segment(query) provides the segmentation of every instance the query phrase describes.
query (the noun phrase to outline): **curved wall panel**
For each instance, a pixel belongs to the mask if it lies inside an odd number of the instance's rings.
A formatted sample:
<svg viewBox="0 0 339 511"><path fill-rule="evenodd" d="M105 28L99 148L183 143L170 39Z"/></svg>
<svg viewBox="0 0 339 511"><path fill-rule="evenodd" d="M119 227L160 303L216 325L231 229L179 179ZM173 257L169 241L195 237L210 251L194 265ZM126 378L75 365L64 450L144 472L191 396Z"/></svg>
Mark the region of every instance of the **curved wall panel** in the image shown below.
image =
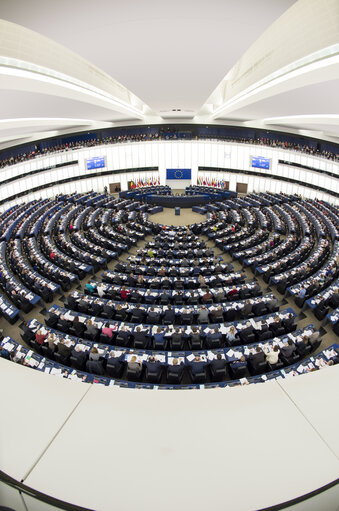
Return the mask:
<svg viewBox="0 0 339 511"><path fill-rule="evenodd" d="M339 163L319 157L290 150L247 144L196 140L194 141L159 141L137 142L98 146L63 152L39 157L33 160L20 163L1 170L0 201L2 210L14 203L30 200L37 197L46 197L61 193L80 192L88 190L101 191L111 182L120 182L121 190L128 189L128 181L151 177L159 170L161 185L166 183L166 168L190 168L192 172L192 184L197 184L197 177L201 175L201 167L215 170L203 171L204 176L230 181L230 190L236 191L237 183L247 183L249 192L267 191L300 194L305 197L324 199L336 204L339 203ZM104 156L106 164L105 168L87 170L86 160L95 156ZM252 168L251 161L253 156L270 159L270 169ZM139 170L152 167L152 171ZM20 192L24 195L16 197ZM130 169L127 174L124 169ZM62 183L66 179L71 181Z"/></svg>

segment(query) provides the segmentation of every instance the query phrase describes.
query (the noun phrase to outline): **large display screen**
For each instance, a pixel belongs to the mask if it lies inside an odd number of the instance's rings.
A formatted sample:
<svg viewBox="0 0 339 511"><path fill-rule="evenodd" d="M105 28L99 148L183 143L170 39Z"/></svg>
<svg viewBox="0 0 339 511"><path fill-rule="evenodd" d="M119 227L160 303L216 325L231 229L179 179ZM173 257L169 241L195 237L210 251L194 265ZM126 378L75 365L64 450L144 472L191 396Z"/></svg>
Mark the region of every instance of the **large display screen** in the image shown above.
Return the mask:
<svg viewBox="0 0 339 511"><path fill-rule="evenodd" d="M100 156L98 157L94 157L87 159L87 170L94 169L105 167L105 158L104 156Z"/></svg>
<svg viewBox="0 0 339 511"><path fill-rule="evenodd" d="M190 180L191 178L191 169L167 169L166 178L167 179L179 179Z"/></svg>
<svg viewBox="0 0 339 511"><path fill-rule="evenodd" d="M251 159L251 166L253 167L265 169L270 169L270 167L271 159L262 157L258 157L252 156Z"/></svg>

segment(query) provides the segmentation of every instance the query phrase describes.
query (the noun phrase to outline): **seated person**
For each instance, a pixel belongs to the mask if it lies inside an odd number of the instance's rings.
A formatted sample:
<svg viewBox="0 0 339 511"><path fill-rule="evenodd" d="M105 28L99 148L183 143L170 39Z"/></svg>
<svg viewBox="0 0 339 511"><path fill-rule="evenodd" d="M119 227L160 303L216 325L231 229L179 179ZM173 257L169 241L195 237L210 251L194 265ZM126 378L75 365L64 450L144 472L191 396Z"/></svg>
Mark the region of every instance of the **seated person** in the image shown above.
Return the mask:
<svg viewBox="0 0 339 511"><path fill-rule="evenodd" d="M220 304L219 306L210 311L210 317L211 323L223 322L223 309Z"/></svg>
<svg viewBox="0 0 339 511"><path fill-rule="evenodd" d="M159 378L162 371L162 366L159 360L157 360L155 356L149 356L148 360L144 361L143 363L148 371L149 372L156 373L155 378Z"/></svg>
<svg viewBox="0 0 339 511"><path fill-rule="evenodd" d="M46 337L47 339L47 334L43 334L41 330L40 329L36 332L35 339L35 340L38 344L43 345L45 341Z"/></svg>
<svg viewBox="0 0 339 511"><path fill-rule="evenodd" d="M211 372L213 376L215 375L217 370L221 370L225 369L227 363L225 358L222 358L222 357L221 353L218 353L215 358L210 362L210 366Z"/></svg>
<svg viewBox="0 0 339 511"><path fill-rule="evenodd" d="M96 316L100 317L101 313L103 309L103 307L99 299L95 299L91 304L91 308L93 312L93 315Z"/></svg>
<svg viewBox="0 0 339 511"><path fill-rule="evenodd" d="M175 322L175 312L170 304L168 304L167 308L164 312L163 321L165 321L171 324L174 324Z"/></svg>
<svg viewBox="0 0 339 511"><path fill-rule="evenodd" d="M247 362L245 356L240 356L242 357L238 360L232 361L230 365L231 370L234 372L241 367L243 367L247 368Z"/></svg>
<svg viewBox="0 0 339 511"><path fill-rule="evenodd" d="M72 348L67 346L66 347L65 340L63 339L61 339L59 343L57 345L57 351L64 359L68 359L70 356L72 352Z"/></svg>
<svg viewBox="0 0 339 511"><path fill-rule="evenodd" d="M208 310L204 304L199 310L198 315L198 320L200 324L207 324L209 321L209 315Z"/></svg>
<svg viewBox="0 0 339 511"><path fill-rule="evenodd" d="M238 293L236 286L233 286L229 292L227 294L228 299L231 300L235 298Z"/></svg>
<svg viewBox="0 0 339 511"><path fill-rule="evenodd" d="M193 314L192 310L186 309L182 309L181 314L181 321L185 323L186 324L192 324L193 320Z"/></svg>
<svg viewBox="0 0 339 511"><path fill-rule="evenodd" d="M137 303L133 309L131 311L131 316L133 316L133 321L136 322L142 323L144 321L145 317L145 310L142 308L140 303Z"/></svg>
<svg viewBox="0 0 339 511"><path fill-rule="evenodd" d="M159 350L165 349L166 344L167 342L165 338L165 333L166 333L168 329L163 329L159 326L157 329L156 333L154 335L154 348L157 349L161 349Z"/></svg>
<svg viewBox="0 0 339 511"><path fill-rule="evenodd" d="M83 337L83 335L86 329L86 327L84 323L79 321L79 317L77 316L75 316L73 320L73 328L76 336L79 337Z"/></svg>
<svg viewBox="0 0 339 511"><path fill-rule="evenodd" d="M261 298L258 298L255 304L253 304L252 308L252 312L253 312L255 316L260 316L265 314L266 312L266 306L264 302L263 302Z"/></svg>
<svg viewBox="0 0 339 511"><path fill-rule="evenodd" d="M274 320L269 326L269 328L273 334L275 336L282 325L281 324L279 316L275 316Z"/></svg>
<svg viewBox="0 0 339 511"><path fill-rule="evenodd" d="M130 360L127 364L127 369L129 372L133 372L138 379L141 375L142 371L142 364L141 362L137 362L137 357L134 355L133 355Z"/></svg>
<svg viewBox="0 0 339 511"><path fill-rule="evenodd" d="M190 335L191 342L192 344L199 343L201 339L201 332L200 334L201 326L198 332L198 330L196 326L193 326L192 329L192 331Z"/></svg>
<svg viewBox="0 0 339 511"><path fill-rule="evenodd" d="M299 355L303 357L305 355L306 351L306 347L309 345L308 338L306 335L304 335L301 342L297 342L296 347L296 349Z"/></svg>
<svg viewBox="0 0 339 511"><path fill-rule="evenodd" d="M48 346L48 348L52 353L56 350L56 346L55 341L56 341L56 337L54 333L50 333L46 339L45 340L44 344Z"/></svg>
<svg viewBox="0 0 339 511"><path fill-rule="evenodd" d="M155 323L159 322L160 316L158 312L156 312L153 306L151 306L148 312L146 320L147 323Z"/></svg>
<svg viewBox="0 0 339 511"><path fill-rule="evenodd" d="M256 346L255 353L253 354L251 353L248 358L248 361L251 365L254 370L256 370L258 367L260 363L265 361L265 354L259 346Z"/></svg>
<svg viewBox="0 0 339 511"><path fill-rule="evenodd" d="M138 344L142 344L143 347L146 348L148 344L149 340L148 331L141 330L140 326L137 326L134 331L133 333L134 345L137 341Z"/></svg>
<svg viewBox="0 0 339 511"><path fill-rule="evenodd" d="M91 338L93 341L97 336L98 338L99 330L93 323L91 319L88 319L86 326L86 332Z"/></svg>
<svg viewBox="0 0 339 511"><path fill-rule="evenodd" d="M94 361L98 361L100 359L100 355L97 348L95 347L93 347L90 351L89 356L89 360Z"/></svg>
<svg viewBox="0 0 339 511"><path fill-rule="evenodd" d="M212 299L212 295L209 289L208 290L207 288L205 293L201 298L201 302L204 303L208 302L209 301Z"/></svg>
<svg viewBox="0 0 339 511"><path fill-rule="evenodd" d="M120 291L120 296L123 301L126 301L128 297L128 296L131 292L131 290L127 290L126 287L127 286L123 286Z"/></svg>
<svg viewBox="0 0 339 511"><path fill-rule="evenodd" d="M266 360L270 365L274 365L278 363L280 350L278 345L273 346L273 350L264 349L264 351L266 355Z"/></svg>
<svg viewBox="0 0 339 511"><path fill-rule="evenodd" d="M108 336L110 338L114 337L113 336L113 329L107 321L101 331L102 334Z"/></svg>
<svg viewBox="0 0 339 511"><path fill-rule="evenodd" d="M196 355L194 359L188 363L191 369L192 376L195 376L199 374L204 371L205 367L206 367L207 363L206 361L202 361L199 355Z"/></svg>
<svg viewBox="0 0 339 511"><path fill-rule="evenodd" d="M229 330L226 335L226 339L229 344L233 344L237 339L237 331L234 325L231 325L229 329Z"/></svg>
<svg viewBox="0 0 339 511"><path fill-rule="evenodd" d="M84 365L87 359L87 351L83 351L79 345L77 344L73 350L72 350L71 354L76 360L79 365Z"/></svg>
<svg viewBox="0 0 339 511"><path fill-rule="evenodd" d="M286 359L290 359L296 350L296 349L295 345L291 339L288 339L287 343L281 348L281 353Z"/></svg>
<svg viewBox="0 0 339 511"><path fill-rule="evenodd" d="M242 318L246 318L251 314L252 310L252 305L249 300L246 300L245 304L244 305L240 311L240 315Z"/></svg>
<svg viewBox="0 0 339 511"><path fill-rule="evenodd" d="M172 363L173 364L168 366L168 374L175 375L177 376L179 382L181 382L185 366L183 362L180 362L180 365L177 358L174 358Z"/></svg>
<svg viewBox="0 0 339 511"><path fill-rule="evenodd" d="M219 330L218 326L215 326L213 331L212 332L208 332L206 338L206 344L208 348L216 347L220 347L221 345L222 335L220 331Z"/></svg>
<svg viewBox="0 0 339 511"><path fill-rule="evenodd" d="M179 330L179 329L180 328L176 327L171 337L171 345L172 349L182 349L183 345L183 333L184 329Z"/></svg>

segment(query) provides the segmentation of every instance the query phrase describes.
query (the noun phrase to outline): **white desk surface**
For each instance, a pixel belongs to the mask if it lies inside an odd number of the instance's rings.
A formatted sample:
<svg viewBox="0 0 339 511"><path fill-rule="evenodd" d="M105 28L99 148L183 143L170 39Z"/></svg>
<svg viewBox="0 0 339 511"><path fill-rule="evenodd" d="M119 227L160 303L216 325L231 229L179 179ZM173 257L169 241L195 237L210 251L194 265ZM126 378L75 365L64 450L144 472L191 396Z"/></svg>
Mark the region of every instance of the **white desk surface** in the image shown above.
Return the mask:
<svg viewBox="0 0 339 511"><path fill-rule="evenodd" d="M45 374L0 358L1 417L0 424L0 469L19 481L26 475L39 458L41 454L48 445L79 401L90 388L88 384L72 382L65 379Z"/></svg>
<svg viewBox="0 0 339 511"><path fill-rule="evenodd" d="M257 509L280 503L307 493L338 478L339 464L333 452L277 382L268 383L227 389L174 391L131 390L93 385L25 481L27 485L57 498L100 511L115 509L122 511L136 509L151 511L160 507L163 511L193 507L197 511L223 506L235 511ZM308 375L297 377L307 387ZM41 383L50 376L41 374Z"/></svg>
<svg viewBox="0 0 339 511"><path fill-rule="evenodd" d="M334 367L325 368L307 375L307 386L303 377L298 377L279 381L280 385L284 389L303 415L307 418L324 440L333 450L335 454L339 457L339 374L339 364Z"/></svg>

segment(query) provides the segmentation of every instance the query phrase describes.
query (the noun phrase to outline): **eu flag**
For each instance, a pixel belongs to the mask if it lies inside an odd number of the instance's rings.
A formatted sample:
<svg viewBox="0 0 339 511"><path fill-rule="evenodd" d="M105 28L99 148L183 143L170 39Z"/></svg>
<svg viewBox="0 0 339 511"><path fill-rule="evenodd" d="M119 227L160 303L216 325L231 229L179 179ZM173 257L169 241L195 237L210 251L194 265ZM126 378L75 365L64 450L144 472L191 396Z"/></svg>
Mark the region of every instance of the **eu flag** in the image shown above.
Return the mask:
<svg viewBox="0 0 339 511"><path fill-rule="evenodd" d="M167 172L166 179L177 179L182 180L180 179L189 180L191 179L191 169L167 169Z"/></svg>

